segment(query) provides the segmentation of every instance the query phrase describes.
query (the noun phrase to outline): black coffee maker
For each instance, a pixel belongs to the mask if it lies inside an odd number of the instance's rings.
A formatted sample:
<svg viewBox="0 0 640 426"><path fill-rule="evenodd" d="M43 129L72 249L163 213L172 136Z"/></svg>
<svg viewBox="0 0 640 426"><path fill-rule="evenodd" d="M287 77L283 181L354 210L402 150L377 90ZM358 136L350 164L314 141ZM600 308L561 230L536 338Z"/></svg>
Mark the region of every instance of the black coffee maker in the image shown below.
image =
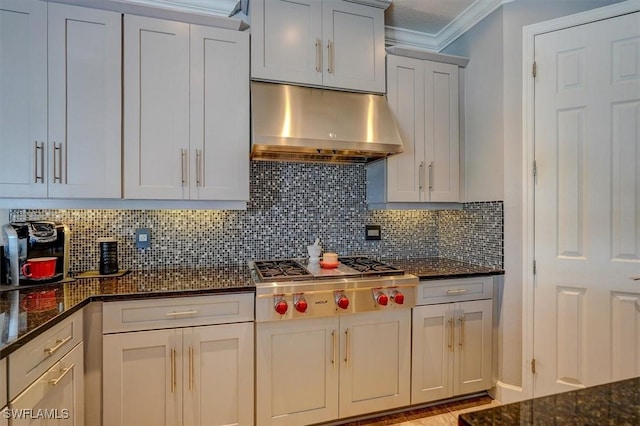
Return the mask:
<svg viewBox="0 0 640 426"><path fill-rule="evenodd" d="M6 277L0 280L10 285L41 284L61 281L67 279L69 267L70 233L68 226L61 223L46 221L27 221L7 224L2 227L3 253L2 260ZM56 258L55 273L45 278L30 278L26 276L24 266L29 260L38 258Z"/></svg>

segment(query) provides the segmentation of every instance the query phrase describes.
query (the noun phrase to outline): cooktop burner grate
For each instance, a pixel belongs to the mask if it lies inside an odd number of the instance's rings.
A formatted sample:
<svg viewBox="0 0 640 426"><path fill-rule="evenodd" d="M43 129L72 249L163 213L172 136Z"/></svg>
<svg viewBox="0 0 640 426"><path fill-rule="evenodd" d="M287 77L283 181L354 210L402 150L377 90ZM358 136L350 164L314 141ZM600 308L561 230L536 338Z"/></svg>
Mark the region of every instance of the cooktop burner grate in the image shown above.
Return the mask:
<svg viewBox="0 0 640 426"><path fill-rule="evenodd" d="M354 256L350 257L340 257L339 261L343 264L365 275L391 275L402 274L404 271L391 265L362 256Z"/></svg>
<svg viewBox="0 0 640 426"><path fill-rule="evenodd" d="M275 260L273 261L255 261L254 263L256 271L261 278L261 280L273 278L277 278L281 280L309 279L314 277L308 270L295 260Z"/></svg>
<svg viewBox="0 0 640 426"><path fill-rule="evenodd" d="M324 270L317 264L312 265L303 260L289 259L267 260L250 262L259 282L290 281L315 280L322 280L340 278L350 278L398 275L403 275L404 271L391 265L362 256L346 256L339 258L339 267L335 269Z"/></svg>

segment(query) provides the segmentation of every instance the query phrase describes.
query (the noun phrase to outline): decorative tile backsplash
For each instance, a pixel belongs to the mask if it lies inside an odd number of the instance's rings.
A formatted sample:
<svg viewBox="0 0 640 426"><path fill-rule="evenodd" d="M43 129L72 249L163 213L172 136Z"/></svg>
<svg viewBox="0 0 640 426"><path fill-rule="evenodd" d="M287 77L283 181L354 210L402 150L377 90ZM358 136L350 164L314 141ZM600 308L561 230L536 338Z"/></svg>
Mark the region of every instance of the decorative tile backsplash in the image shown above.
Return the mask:
<svg viewBox="0 0 640 426"><path fill-rule="evenodd" d="M485 266L503 267L503 207L501 202L467 203L460 211L368 211L365 199L365 170L363 165L339 165L273 162L251 162L250 199L246 211L190 210L10 210L10 218L55 220L67 223L72 230L71 265L72 272L98 269L98 237L116 237L119 242L119 267L133 270L171 266L201 266L242 264L249 260L306 256L306 246L319 237L324 251L335 251L342 255L364 254L379 258L412 258L442 256ZM151 247L142 251L135 248L134 235L137 228L151 228ZM382 241L365 241L365 224L380 224L382 229Z"/></svg>

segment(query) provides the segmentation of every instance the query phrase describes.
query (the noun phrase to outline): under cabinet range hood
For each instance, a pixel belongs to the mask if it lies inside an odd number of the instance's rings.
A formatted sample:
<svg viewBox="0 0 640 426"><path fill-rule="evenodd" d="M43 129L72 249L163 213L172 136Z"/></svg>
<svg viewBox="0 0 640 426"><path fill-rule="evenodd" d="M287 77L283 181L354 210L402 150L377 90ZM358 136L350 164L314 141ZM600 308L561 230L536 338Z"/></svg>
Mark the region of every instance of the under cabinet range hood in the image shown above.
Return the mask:
<svg viewBox="0 0 640 426"><path fill-rule="evenodd" d="M366 163L402 152L402 144L396 124L385 97L381 95L365 94L253 81L251 85L252 131L252 144L251 159L258 160L344 163Z"/></svg>

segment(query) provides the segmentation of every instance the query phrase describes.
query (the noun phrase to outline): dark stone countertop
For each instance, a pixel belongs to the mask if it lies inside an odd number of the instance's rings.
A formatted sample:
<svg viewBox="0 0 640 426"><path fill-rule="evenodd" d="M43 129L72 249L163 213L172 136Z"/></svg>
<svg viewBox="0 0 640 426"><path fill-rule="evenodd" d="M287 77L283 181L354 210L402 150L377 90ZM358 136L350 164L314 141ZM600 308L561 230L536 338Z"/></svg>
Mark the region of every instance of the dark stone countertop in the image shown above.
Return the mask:
<svg viewBox="0 0 640 426"><path fill-rule="evenodd" d="M403 270L407 273L418 276L421 280L444 279L472 277L481 276L500 275L504 275L504 270L500 269L475 265L451 259L434 257L428 258L404 259L384 259L384 261Z"/></svg>
<svg viewBox="0 0 640 426"><path fill-rule="evenodd" d="M462 426L483 426L487 425L498 426L525 425L612 425L620 426L625 425L640 425L640 378L626 380L587 388L544 397L538 398L459 415L458 424Z"/></svg>
<svg viewBox="0 0 640 426"><path fill-rule="evenodd" d="M133 271L121 277L97 278L84 278L69 282L15 287L0 286L0 358L4 357L92 301L123 300L173 297L230 292L254 292L255 288L247 266L232 266L228 267L191 267ZM420 259L389 259L383 260L423 280L472 277L476 276L505 274L499 269L479 266L444 258L424 258Z"/></svg>
<svg viewBox="0 0 640 426"><path fill-rule="evenodd" d="M80 309L91 301L103 301L160 298L235 292L254 292L255 288L247 266L232 267L179 268L133 271L121 277L97 278L84 278L69 282L15 287L7 286L0 286L0 358L3 358L35 337Z"/></svg>

